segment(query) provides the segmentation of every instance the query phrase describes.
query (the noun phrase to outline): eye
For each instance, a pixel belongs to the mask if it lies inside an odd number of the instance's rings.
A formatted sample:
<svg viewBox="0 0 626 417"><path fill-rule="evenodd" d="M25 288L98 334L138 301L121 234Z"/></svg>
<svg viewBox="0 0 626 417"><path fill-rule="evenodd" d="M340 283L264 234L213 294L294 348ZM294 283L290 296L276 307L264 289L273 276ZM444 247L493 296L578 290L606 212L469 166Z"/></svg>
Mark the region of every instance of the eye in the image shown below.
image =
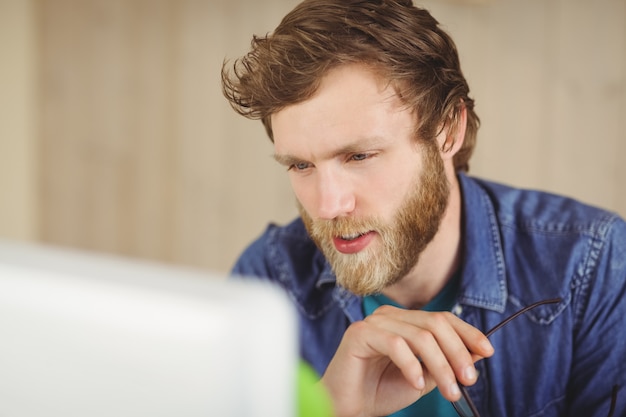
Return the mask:
<svg viewBox="0 0 626 417"><path fill-rule="evenodd" d="M310 164L307 162L300 162L292 164L288 168L288 170L301 171L305 170L310 167Z"/></svg>
<svg viewBox="0 0 626 417"><path fill-rule="evenodd" d="M350 160L355 161L362 161L368 159L371 155L367 153L355 153L357 154L353 154L350 156Z"/></svg>

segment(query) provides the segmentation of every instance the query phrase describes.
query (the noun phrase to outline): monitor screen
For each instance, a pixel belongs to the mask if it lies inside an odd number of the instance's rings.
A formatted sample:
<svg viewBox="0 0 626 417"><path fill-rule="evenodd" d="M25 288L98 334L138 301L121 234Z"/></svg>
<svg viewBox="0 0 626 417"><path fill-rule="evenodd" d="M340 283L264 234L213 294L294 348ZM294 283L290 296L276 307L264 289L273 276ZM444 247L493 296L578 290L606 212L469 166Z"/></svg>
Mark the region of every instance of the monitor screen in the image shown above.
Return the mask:
<svg viewBox="0 0 626 417"><path fill-rule="evenodd" d="M295 416L297 351L296 320L291 305L281 291L257 282L227 280L220 275L128 259L49 247L0 241L0 416L81 416L187 416Z"/></svg>

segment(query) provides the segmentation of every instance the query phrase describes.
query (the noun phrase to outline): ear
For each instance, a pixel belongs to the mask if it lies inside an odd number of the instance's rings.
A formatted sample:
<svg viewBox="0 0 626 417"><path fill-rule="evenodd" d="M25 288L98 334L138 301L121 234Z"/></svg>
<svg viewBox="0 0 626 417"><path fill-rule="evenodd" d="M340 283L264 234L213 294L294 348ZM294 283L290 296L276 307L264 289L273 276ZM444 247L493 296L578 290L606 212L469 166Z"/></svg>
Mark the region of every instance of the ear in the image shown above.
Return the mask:
<svg viewBox="0 0 626 417"><path fill-rule="evenodd" d="M465 135L467 123L467 109L462 101L454 114L450 115L448 122L441 131L437 139L441 156L444 160L453 158L456 153L461 149Z"/></svg>

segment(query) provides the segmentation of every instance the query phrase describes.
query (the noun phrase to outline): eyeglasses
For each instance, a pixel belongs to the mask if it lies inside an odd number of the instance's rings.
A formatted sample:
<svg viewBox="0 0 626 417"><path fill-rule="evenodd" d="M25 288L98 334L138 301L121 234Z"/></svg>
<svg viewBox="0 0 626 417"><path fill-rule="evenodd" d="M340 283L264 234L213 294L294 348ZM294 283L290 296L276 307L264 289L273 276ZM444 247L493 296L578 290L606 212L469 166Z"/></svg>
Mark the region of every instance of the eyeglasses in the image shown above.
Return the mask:
<svg viewBox="0 0 626 417"><path fill-rule="evenodd" d="M452 404L457 413L461 417L481 417L470 397L466 387L459 383L459 387L462 394L462 398ZM557 303L563 301L559 298L554 298L540 301L532 304L520 310L504 320L485 333L485 337L489 337L498 330L514 319L527 312L541 305ZM614 385L612 391L610 409L607 417L613 417L616 405L617 399L618 386Z"/></svg>

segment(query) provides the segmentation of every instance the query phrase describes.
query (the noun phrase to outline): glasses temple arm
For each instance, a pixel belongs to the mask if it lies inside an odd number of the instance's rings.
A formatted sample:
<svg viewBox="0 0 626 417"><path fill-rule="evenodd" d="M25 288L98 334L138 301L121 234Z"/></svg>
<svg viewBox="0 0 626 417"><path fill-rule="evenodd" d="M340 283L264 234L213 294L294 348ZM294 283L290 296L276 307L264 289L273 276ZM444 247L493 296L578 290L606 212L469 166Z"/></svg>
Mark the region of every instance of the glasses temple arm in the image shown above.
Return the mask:
<svg viewBox="0 0 626 417"><path fill-rule="evenodd" d="M491 335L517 317L538 306L546 304L552 304L561 302L563 300L560 298L555 298L539 301L528 306L515 313L506 319L501 322L491 329L485 333L486 338L491 336Z"/></svg>

